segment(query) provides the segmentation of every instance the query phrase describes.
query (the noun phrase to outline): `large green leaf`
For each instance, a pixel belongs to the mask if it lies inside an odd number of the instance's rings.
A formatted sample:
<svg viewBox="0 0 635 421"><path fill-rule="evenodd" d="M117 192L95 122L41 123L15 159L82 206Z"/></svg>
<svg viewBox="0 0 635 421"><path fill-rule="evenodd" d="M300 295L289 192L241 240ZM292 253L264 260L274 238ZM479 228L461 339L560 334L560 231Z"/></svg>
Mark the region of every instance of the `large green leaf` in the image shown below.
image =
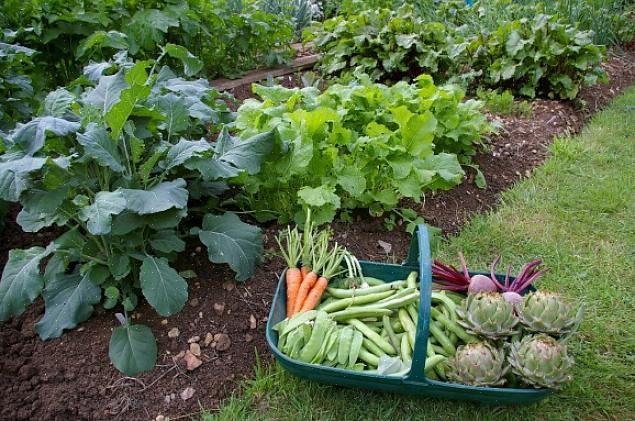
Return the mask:
<svg viewBox="0 0 635 421"><path fill-rule="evenodd" d="M0 162L0 198L4 200L15 202L19 201L21 194L30 187L31 183L29 174L42 168L46 162L46 158L40 158L25 156L20 158L9 160L5 162Z"/></svg>
<svg viewBox="0 0 635 421"><path fill-rule="evenodd" d="M150 244L152 247L154 249L164 253L179 252L184 251L186 245L184 241L180 238L174 230L164 230L153 233L150 239Z"/></svg>
<svg viewBox="0 0 635 421"><path fill-rule="evenodd" d="M183 164L191 158L211 149L211 145L206 140L202 139L198 141L191 141L184 139L180 139L178 143L171 146L162 165L168 170Z"/></svg>
<svg viewBox="0 0 635 421"><path fill-rule="evenodd" d="M81 126L79 122L72 122L64 119L51 116L44 116L35 118L29 122L18 126L11 134L10 138L13 143L17 145L28 155L33 155L44 146L47 132L60 136L64 136L77 131Z"/></svg>
<svg viewBox="0 0 635 421"><path fill-rule="evenodd" d="M185 130L189 127L189 112L184 100L180 97L172 93L159 96L156 103L159 111L165 116L165 120L159 126L160 129L167 131L169 137L173 135L178 134Z"/></svg>
<svg viewBox="0 0 635 421"><path fill-rule="evenodd" d="M112 137L116 139L120 134L125 124L137 103L148 97L150 93L151 89L146 83L148 76L145 69L150 63L141 61L135 64L125 75L125 80L130 86L122 91L118 102L116 102L106 114L105 119L111 130Z"/></svg>
<svg viewBox="0 0 635 421"><path fill-rule="evenodd" d="M244 223L235 214L227 213L222 215L206 214L203 220L202 228L198 233L201 242L207 246L209 259L214 263L227 263L236 273L236 280L243 281L251 276L263 250L261 231L258 227Z"/></svg>
<svg viewBox="0 0 635 421"><path fill-rule="evenodd" d="M163 34L167 33L169 28L179 26L179 18L174 14L159 10L153 9L144 9L135 13L128 23L125 30L129 38L130 48L130 53L135 54L141 49L148 51L155 49L157 44L163 44Z"/></svg>
<svg viewBox="0 0 635 421"><path fill-rule="evenodd" d="M84 102L100 109L104 114L108 112L113 105L119 100L122 91L128 87L122 70L113 75L100 77L98 84L95 88L84 95L83 100Z"/></svg>
<svg viewBox="0 0 635 421"><path fill-rule="evenodd" d="M127 325L116 327L113 331L109 346L109 356L114 366L120 371L126 375L133 376L141 372L150 370L155 366L157 355L157 347L155 339L151 329L143 325Z"/></svg>
<svg viewBox="0 0 635 421"><path fill-rule="evenodd" d="M72 274L58 274L48 281L43 293L45 304L45 313L42 319L35 324L35 329L42 339L48 339L58 337L62 334L64 329L71 329L90 317L94 307L101 299L101 288L93 283L90 279L88 273L82 275L77 271Z"/></svg>
<svg viewBox="0 0 635 421"><path fill-rule="evenodd" d="M97 48L100 50L105 47L120 50L124 50L128 48L127 36L120 32L112 30L110 31L97 31L92 34L83 40L82 41L77 48L76 53L77 58L81 58Z"/></svg>
<svg viewBox="0 0 635 421"><path fill-rule="evenodd" d="M432 142L434 138L434 133L437 125L437 121L433 114L429 111L427 111L422 114L416 115L409 119L405 129L402 130L402 135L406 146L411 154L417 157L423 157L432 150Z"/></svg>
<svg viewBox="0 0 635 421"><path fill-rule="evenodd" d="M82 220L87 221L87 227L90 233L94 235L104 235L110 233L112 225L112 215L116 215L122 212L126 207L126 200L120 190L112 192L101 191L97 193L92 204L86 207L82 208L79 215Z"/></svg>
<svg viewBox="0 0 635 421"><path fill-rule="evenodd" d="M182 209L186 207L188 198L188 192L185 188L186 184L185 180L179 178L168 182L164 182L157 185L149 190L123 189L121 191L127 203L127 209L140 215L152 214L164 211L173 208Z"/></svg>
<svg viewBox="0 0 635 421"><path fill-rule="evenodd" d="M186 281L170 266L165 258L159 258L152 256L146 256L143 260L140 270L139 278L143 294L147 300L157 311L161 315L167 317L176 313L182 309L188 299L187 285Z"/></svg>
<svg viewBox="0 0 635 421"><path fill-rule="evenodd" d="M124 168L117 145L109 136L105 128L94 123L90 123L87 127L84 133L78 133L77 137L78 141L84 148L86 155L96 160L100 165L109 167L116 172L123 172Z"/></svg>
<svg viewBox="0 0 635 421"><path fill-rule="evenodd" d="M46 97L44 103L44 113L49 116L56 117L61 117L69 110L70 106L73 102L76 97L64 88L60 88L56 90L49 93Z"/></svg>
<svg viewBox="0 0 635 421"><path fill-rule="evenodd" d="M20 315L26 308L40 293L43 287L43 278L40 272L39 267L41 260L49 255L52 251L52 247L45 249L41 247L32 247L26 250L15 249L10 251L7 263L4 268L0 282L0 321L6 320L10 317Z"/></svg>
<svg viewBox="0 0 635 421"><path fill-rule="evenodd" d="M171 57L180 60L184 67L184 73L188 76L192 76L198 73L202 70L203 66L203 62L200 60L184 47L179 45L169 43L164 46L165 52Z"/></svg>
<svg viewBox="0 0 635 421"><path fill-rule="evenodd" d="M245 140L230 136L226 130L223 130L219 136L215 149L215 155L211 158L194 158L185 163L186 168L198 170L202 174L205 179L209 180L233 178L241 174L243 171L249 174L256 174L260 169L261 164L263 160L270 152L273 146L274 138L273 132L267 132L257 135Z"/></svg>
<svg viewBox="0 0 635 421"><path fill-rule="evenodd" d="M56 222L58 225L65 224L68 220L68 215L59 211L68 191L68 187L57 188L59 189L44 190L32 188L27 190L21 197L22 208L16 219L16 221L25 232L36 232L43 228L51 225Z"/></svg>

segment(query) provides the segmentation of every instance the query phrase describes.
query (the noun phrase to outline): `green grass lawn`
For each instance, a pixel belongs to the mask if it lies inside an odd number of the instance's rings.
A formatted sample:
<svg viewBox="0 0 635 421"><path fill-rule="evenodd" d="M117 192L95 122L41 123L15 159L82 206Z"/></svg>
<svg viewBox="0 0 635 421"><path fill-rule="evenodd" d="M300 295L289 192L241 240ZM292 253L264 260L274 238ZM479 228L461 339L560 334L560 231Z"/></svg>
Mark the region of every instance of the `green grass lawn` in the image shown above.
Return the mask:
<svg viewBox="0 0 635 421"><path fill-rule="evenodd" d="M539 287L560 291L583 302L587 312L579 333L570 343L571 351L576 358L575 379L565 390L542 402L528 406L505 407L427 398L415 398L321 385L294 378L275 365L269 368L259 368L254 379L245 381L243 393L227 401L220 411L204 413L204 420L442 420L522 420L635 419L635 182L635 87L615 100L610 108L596 116L580 136L557 139L551 148L551 157L534 174L503 195L503 204L492 213L477 216L466 225L460 234L442 245L434 255L454 262L457 252L462 250L471 266L485 269L497 253L503 255L503 266L512 263L516 271L532 258L541 257L552 270L539 281Z"/></svg>

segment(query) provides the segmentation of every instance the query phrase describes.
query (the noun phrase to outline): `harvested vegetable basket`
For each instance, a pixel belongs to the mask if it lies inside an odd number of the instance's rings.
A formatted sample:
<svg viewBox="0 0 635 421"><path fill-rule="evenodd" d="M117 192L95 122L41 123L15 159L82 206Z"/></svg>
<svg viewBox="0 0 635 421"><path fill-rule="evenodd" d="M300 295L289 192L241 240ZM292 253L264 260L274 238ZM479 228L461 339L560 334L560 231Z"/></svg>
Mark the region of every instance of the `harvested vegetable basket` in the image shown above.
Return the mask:
<svg viewBox="0 0 635 421"><path fill-rule="evenodd" d="M388 282L406 278L411 271L418 271L420 280L420 302L415 344L410 372L403 376L381 375L306 363L292 359L282 353L278 347L278 334L272 327L286 318L286 291L285 272L281 275L268 320L266 334L268 344L279 363L288 371L299 377L315 381L349 387L355 387L395 393L424 395L443 398L471 400L501 404L518 404L535 402L550 395L550 389L531 389L484 387L476 387L433 380L426 377L424 370L429 331L432 285L431 259L428 234L424 225L419 225L411 242L408 256L404 264L400 265L364 261L360 262L365 276L375 277ZM498 279L503 279L504 275L497 275Z"/></svg>

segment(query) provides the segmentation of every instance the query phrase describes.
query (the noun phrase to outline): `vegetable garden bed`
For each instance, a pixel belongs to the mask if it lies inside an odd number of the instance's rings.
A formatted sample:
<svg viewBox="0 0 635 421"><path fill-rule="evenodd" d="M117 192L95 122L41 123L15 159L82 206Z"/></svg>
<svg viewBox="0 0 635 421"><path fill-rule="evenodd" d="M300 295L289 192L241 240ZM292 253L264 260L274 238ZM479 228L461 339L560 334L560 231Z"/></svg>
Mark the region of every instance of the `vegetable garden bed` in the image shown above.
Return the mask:
<svg viewBox="0 0 635 421"><path fill-rule="evenodd" d="M174 265L180 270L194 269L199 278L191 280L189 302L181 312L166 321L144 303L134 311L134 320L150 326L156 333L160 353L156 368L134 380L124 377L110 365L106 351L111 330L117 324L110 312L101 311L77 329L60 338L43 342L34 334L33 325L43 314L43 303L40 299L22 315L0 326L0 382L2 394L1 419L93 419L114 417L129 420L152 419L159 413L172 416L197 412L200 404L207 408L214 407L235 388L238 379L253 374L255 351L265 360L269 359L264 340L264 325L275 288L275 281L284 264L278 259L269 260L258 268L249 283L235 285L230 271L207 261L202 250L192 242ZM483 190L476 188L470 177L455 189L427 197L423 208L416 209L433 225L440 227L447 233L456 232L469 214L496 206L498 194L543 161L546 147L554 136L579 130L587 115L568 103L541 100L534 102L534 114L530 119L504 117L505 130L493 139L492 152L478 154L475 159L486 176L489 185ZM361 258L372 260L399 260L405 255L409 236L401 229L387 233L382 220L355 213L355 225L334 224L336 239ZM635 81L635 51L629 51L622 56L613 58L605 65L612 82L583 90L582 95L594 111ZM0 261L4 267L8 249L48 243L48 230L38 234L24 234L14 221L17 210L14 206L4 233ZM188 372L182 359L175 363L172 358L188 348L188 339L200 336L202 366ZM278 226L265 227L266 247L271 250ZM204 346L206 334L227 334L231 343L219 336L213 341L215 348ZM181 395L190 386L194 395L185 401ZM378 245L378 240L389 242L391 250L387 251ZM171 339L167 333L174 328L179 328L179 335Z"/></svg>

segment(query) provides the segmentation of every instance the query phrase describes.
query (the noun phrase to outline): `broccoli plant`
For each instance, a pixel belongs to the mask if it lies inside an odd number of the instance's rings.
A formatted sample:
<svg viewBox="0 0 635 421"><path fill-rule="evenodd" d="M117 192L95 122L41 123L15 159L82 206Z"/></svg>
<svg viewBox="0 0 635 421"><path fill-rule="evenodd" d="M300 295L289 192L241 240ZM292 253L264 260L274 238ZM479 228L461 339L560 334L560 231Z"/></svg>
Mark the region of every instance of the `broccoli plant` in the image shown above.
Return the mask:
<svg viewBox="0 0 635 421"><path fill-rule="evenodd" d="M208 213L199 218L200 225L184 224L190 202L197 201L197 209L213 209L208 203L227 188L226 181L242 174L255 174L272 145L272 136L268 132L239 142L222 129L211 142L209 127L219 127L232 116L222 97L204 79L190 80L178 77L158 61L131 62L123 52L114 61L89 65L72 89L61 88L47 94L41 113L25 124L18 124L3 140L4 153L0 158L0 199L20 203L23 208L16 219L24 231L35 232L56 224L64 232L47 246L11 251L0 281L0 321L18 315L41 294L45 303L45 314L34 326L41 339L55 338L89 318L100 301L108 309L121 305L123 311L117 315L123 325L113 330L109 353L115 367L128 375L151 369L156 361L157 349L153 334L147 326L132 324L127 316L143 297L162 316L171 316L182 309L188 298L188 283L170 264L185 247L184 236L197 236L207 248L209 259L215 263L226 263L235 271L237 280L245 280L251 275L262 251L261 232L257 227L244 223L233 213Z"/></svg>

